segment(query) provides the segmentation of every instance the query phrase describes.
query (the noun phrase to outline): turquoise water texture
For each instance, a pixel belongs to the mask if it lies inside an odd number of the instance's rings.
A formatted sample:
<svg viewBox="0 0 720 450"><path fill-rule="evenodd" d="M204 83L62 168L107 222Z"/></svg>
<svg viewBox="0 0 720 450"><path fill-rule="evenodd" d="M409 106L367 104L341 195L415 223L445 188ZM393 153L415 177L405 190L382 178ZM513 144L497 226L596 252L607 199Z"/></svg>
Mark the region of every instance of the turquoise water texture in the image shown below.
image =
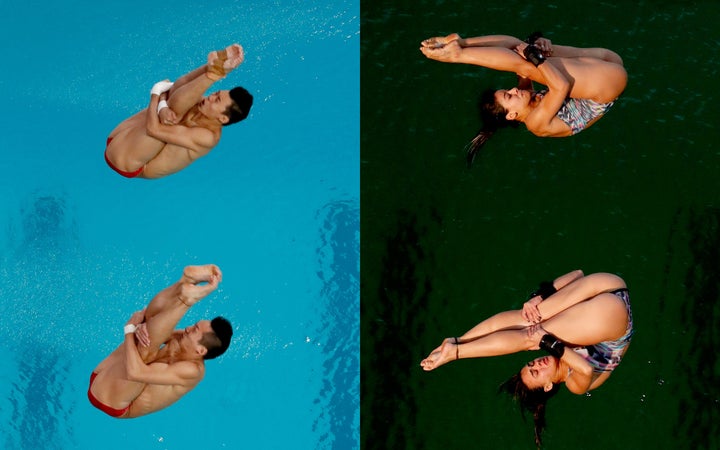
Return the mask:
<svg viewBox="0 0 720 450"><path fill-rule="evenodd" d="M4 59L0 90L4 105L0 138L0 228L0 347L5 359L0 372L0 447L8 449L205 449L358 448L359 434L359 6L358 1L148 2L133 1L3 2L0 29ZM89 373L122 339L122 326L132 312L145 306L156 292L178 279L185 264L219 264L225 277L219 289L188 313L181 326L220 314L232 320L235 334L230 350L218 360L208 362L204 381L172 407L143 418L124 421L110 418L89 405L86 395ZM239 42L246 48L246 62L210 91L243 85L256 97L249 119L225 130L220 144L208 155L180 173L158 180L126 180L109 169L102 158L107 134L123 119L147 106L151 84L165 78L174 79L203 63L209 51Z"/></svg>
<svg viewBox="0 0 720 450"><path fill-rule="evenodd" d="M512 400L498 393L498 386L541 352L459 361L424 374L418 363L446 337L459 335L498 311L519 308L538 282L574 270L619 273L630 287L636 334L625 358L606 383L586 396L574 396L564 389L548 403L545 449L715 449L719 447L720 364L716 349L720 336L720 166L717 81L720 4L716 1L556 2L496 1L378 1L363 3L361 25L361 128L362 264L361 275L362 447L368 449L534 449L531 418L524 422ZM513 88L516 76L460 64L445 64L426 59L417 49L424 38L457 32L466 37L505 33L523 38L536 30L541 30L556 44L611 48L623 57L630 82L615 106L594 126L571 138L540 139L521 129L497 132L468 171L463 149L481 126L475 104L483 88Z"/></svg>

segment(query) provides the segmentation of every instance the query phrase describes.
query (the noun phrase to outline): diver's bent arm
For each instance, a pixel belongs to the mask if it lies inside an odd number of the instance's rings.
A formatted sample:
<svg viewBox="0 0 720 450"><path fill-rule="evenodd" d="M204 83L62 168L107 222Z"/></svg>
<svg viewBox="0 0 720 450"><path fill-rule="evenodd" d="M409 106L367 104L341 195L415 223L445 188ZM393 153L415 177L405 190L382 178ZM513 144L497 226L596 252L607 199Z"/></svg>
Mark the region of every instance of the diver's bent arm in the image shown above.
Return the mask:
<svg viewBox="0 0 720 450"><path fill-rule="evenodd" d="M551 136L560 136L567 132L567 126L557 116L558 111L560 110L569 94L571 87L571 83L567 76L563 73L551 63L545 63L537 66L537 70L541 76L545 79L545 85L549 87L547 92L537 106L527 117L524 122L530 132L538 136L544 137Z"/></svg>
<svg viewBox="0 0 720 450"><path fill-rule="evenodd" d="M124 342L125 364L126 372L129 380L134 381L142 371L147 366L142 359L136 346L134 333L126 333Z"/></svg>
<svg viewBox="0 0 720 450"><path fill-rule="evenodd" d="M188 361L180 361L169 365L145 364L140 357L132 333L127 333L125 339L125 359L127 376L129 380L143 383L161 385L170 385L193 386L203 377L204 372L201 365Z"/></svg>
<svg viewBox="0 0 720 450"><path fill-rule="evenodd" d="M188 127L181 125L166 125L160 123L157 110L158 101L159 97L153 93L146 115L146 131L148 135L163 142L179 146L191 151L190 155L193 160L205 155L217 144L217 140L211 130L200 127Z"/></svg>
<svg viewBox="0 0 720 450"><path fill-rule="evenodd" d="M597 388L603 384L610 376L612 372L603 372L597 375L593 374L593 378L594 378L589 387L587 390L589 391Z"/></svg>
<svg viewBox="0 0 720 450"><path fill-rule="evenodd" d="M150 136L153 136L153 130L157 128L160 124L157 108L161 98L158 94L151 94L151 98L148 107L146 117L146 130Z"/></svg>
<svg viewBox="0 0 720 450"><path fill-rule="evenodd" d="M518 89L534 91L535 89L534 90L533 80L529 78L522 76L518 76L518 81L517 85Z"/></svg>
<svg viewBox="0 0 720 450"><path fill-rule="evenodd" d="M565 380L567 388L572 392L576 394L582 394L588 391L590 388L592 380L593 372L592 366L580 355L569 348L565 348L561 360L567 364L572 370L570 374Z"/></svg>

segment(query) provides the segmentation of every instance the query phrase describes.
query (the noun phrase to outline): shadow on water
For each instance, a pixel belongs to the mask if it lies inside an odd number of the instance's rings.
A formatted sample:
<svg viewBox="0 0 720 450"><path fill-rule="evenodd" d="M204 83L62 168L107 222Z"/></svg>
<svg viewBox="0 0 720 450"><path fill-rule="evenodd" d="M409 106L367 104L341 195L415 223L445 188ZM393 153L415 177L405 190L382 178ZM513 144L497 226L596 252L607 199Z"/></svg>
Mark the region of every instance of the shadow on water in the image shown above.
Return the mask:
<svg viewBox="0 0 720 450"><path fill-rule="evenodd" d="M29 252L35 257L40 257L53 262L65 250L76 247L78 240L78 233L77 224L67 212L67 202L64 197L36 193L28 200L27 205L21 207L20 215L21 235L19 239L19 245L18 252L20 256Z"/></svg>
<svg viewBox="0 0 720 450"><path fill-rule="evenodd" d="M434 266L434 255L426 250L434 247L423 245L435 224L442 220L432 211L430 220L419 220L418 216L408 211L401 211L394 232L385 242L385 249L381 265L381 273L377 298L373 305L377 310L372 315L367 315L361 302L361 317L378 317L364 327L365 332L377 345L373 346L374 353L368 356L369 361L364 360L362 370L369 373L362 380L376 379L375 384L363 383L361 396L366 406L363 410L362 428L373 431L364 435L363 448L371 449L400 448L420 448L424 445L416 440L415 424L395 420L399 417L413 418L416 410L416 396L412 391L412 384L408 382L417 364L416 355L408 349L408 343L413 342L423 333L422 314L417 312L425 310L433 289L431 278ZM371 372L384 374L381 380L371 376Z"/></svg>
<svg viewBox="0 0 720 450"><path fill-rule="evenodd" d="M69 309L66 298L72 287L70 274L77 263L79 245L78 228L68 209L65 197L33 193L19 208L20 215L9 219L6 248L11 249L4 255L0 279L6 287L4 301L0 303L0 312L4 326L14 325L24 332L10 334L7 340L20 339L33 338L42 339L50 335L48 328L64 319L63 313Z"/></svg>
<svg viewBox="0 0 720 450"><path fill-rule="evenodd" d="M20 214L9 221L7 248L12 250L3 257L1 284L5 285L3 301L0 305L1 331L5 337L4 342L17 358L18 372L11 383L12 389L9 395L11 410L5 412L11 422L6 425L15 431L1 434L6 436L4 449L67 448L68 436L73 435L65 421L75 405L74 396L66 392L69 385L67 377L68 361L58 349L58 333L55 322L63 322L62 308L65 303L62 298L48 301L49 293L61 293L67 289L67 277L62 276L78 245L77 225L67 211L67 204L63 197L34 193L20 208Z"/></svg>
<svg viewBox="0 0 720 450"><path fill-rule="evenodd" d="M70 363L44 344L38 343L26 343L22 349L18 349L18 354L23 355L18 364L19 377L13 384L13 389L9 399L12 410L10 414L11 426L14 432L8 433L4 448L9 449L66 449L73 433L67 419L72 414L75 401L63 401L71 396L64 392L68 383L67 374Z"/></svg>
<svg viewBox="0 0 720 450"><path fill-rule="evenodd" d="M680 318L684 332L677 363L678 370L687 380L689 392L675 392L679 400L679 414L676 435L679 441L687 443L687 448L702 449L720 448L720 388L717 383L720 365L717 348L720 338L720 208L706 208L701 210L693 209L687 213L687 226L691 264L685 276L686 299L680 307Z"/></svg>
<svg viewBox="0 0 720 450"><path fill-rule="evenodd" d="M347 449L356 448L359 441L359 246L359 208L356 202L338 201L326 205L317 214L322 224L320 232L321 242L317 251L320 269L317 274L323 283L321 292L324 308L321 314L322 333L326 343L323 348L325 355L323 383L319 398L315 403L320 405L321 412L313 426L315 433L323 426L329 428L329 432L320 434L320 448Z"/></svg>

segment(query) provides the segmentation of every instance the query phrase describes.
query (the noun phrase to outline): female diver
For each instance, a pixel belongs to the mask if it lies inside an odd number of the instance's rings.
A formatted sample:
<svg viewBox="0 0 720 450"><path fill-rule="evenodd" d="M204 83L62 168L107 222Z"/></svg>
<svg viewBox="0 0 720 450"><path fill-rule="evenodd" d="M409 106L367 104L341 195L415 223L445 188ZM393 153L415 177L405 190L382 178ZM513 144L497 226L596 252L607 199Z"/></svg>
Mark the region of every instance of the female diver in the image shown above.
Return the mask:
<svg viewBox="0 0 720 450"><path fill-rule="evenodd" d="M542 348L551 355L531 360L515 375L502 385L500 389L512 394L522 407L533 413L535 428L535 441L539 448L541 441L541 434L545 424L545 409L547 400L557 392L562 382L573 394L583 394L600 386L607 380L626 352L633 333L633 322L627 286L621 278L613 274L599 273L584 276L582 271L578 270L562 276L552 282L544 282L524 305L522 310L505 311L486 319L461 336L446 339L421 362L422 369L429 371L453 360L501 355Z"/></svg>
<svg viewBox="0 0 720 450"><path fill-rule="evenodd" d="M595 123L613 104L626 87L627 75L621 58L613 51L601 48L583 48L555 45L535 32L524 42L514 37L501 35L482 36L464 39L457 34L427 39L421 43L420 51L428 58L443 62L470 64L497 70L516 73L518 77L518 86L512 89L488 90L481 96L480 107L484 128L468 146L468 164L472 163L478 151L498 128L522 122L533 134L543 137L563 137L576 134ZM547 90L534 91L532 81L545 85Z"/></svg>

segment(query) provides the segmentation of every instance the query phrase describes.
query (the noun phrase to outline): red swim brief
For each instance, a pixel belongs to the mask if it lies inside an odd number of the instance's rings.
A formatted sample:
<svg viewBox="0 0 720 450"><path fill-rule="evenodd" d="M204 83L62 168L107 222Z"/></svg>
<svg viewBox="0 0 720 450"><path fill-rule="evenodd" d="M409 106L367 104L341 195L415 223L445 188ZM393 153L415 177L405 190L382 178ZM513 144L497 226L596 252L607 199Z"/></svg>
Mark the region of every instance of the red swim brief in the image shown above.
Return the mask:
<svg viewBox="0 0 720 450"><path fill-rule="evenodd" d="M142 167L136 171L130 172L123 171L114 166L108 158L107 155L107 148L112 140L112 137L108 137L106 144L105 159L108 166L119 174L125 177L130 178L134 178L141 174L144 168Z"/></svg>
<svg viewBox="0 0 720 450"><path fill-rule="evenodd" d="M88 396L90 403L94 406L112 417L121 417L129 410L130 406L122 409L115 409L108 406L99 401L91 392L91 387L95 378L97 375L97 373L93 372L90 378L90 384L88 390Z"/></svg>

